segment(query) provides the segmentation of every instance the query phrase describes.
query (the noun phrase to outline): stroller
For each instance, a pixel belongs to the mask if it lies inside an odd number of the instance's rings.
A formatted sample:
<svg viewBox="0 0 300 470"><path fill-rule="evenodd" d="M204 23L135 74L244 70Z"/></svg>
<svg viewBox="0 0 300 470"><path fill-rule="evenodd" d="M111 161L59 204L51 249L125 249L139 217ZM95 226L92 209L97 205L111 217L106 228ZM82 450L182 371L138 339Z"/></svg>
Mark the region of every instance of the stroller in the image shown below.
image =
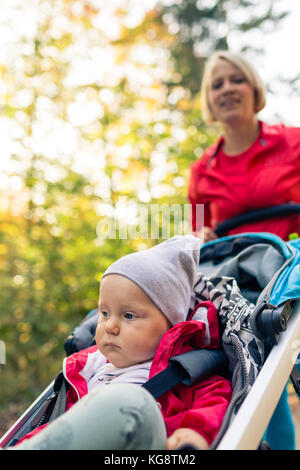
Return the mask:
<svg viewBox="0 0 300 470"><path fill-rule="evenodd" d="M300 375L296 366L299 349L300 325L300 238L285 243L277 236L267 233L244 233L239 235L226 236L205 244L201 247L199 269L201 275L194 292L190 307L191 312L200 301L211 300L217 308L222 332L222 348L218 350L198 350L193 356L188 353L172 358L161 382L156 376L154 383L145 383L147 389L156 397L181 380L187 384L216 372L230 376L232 381L233 395L219 433L211 446L213 450L231 450L258 449L265 431L287 382L290 378L299 397L300 395ZM62 372L51 383L0 440L0 446L4 449L14 445L31 430L60 415L64 411L66 390ZM91 346L94 342L98 312L96 308L89 313L67 339L64 346L67 355Z"/></svg>

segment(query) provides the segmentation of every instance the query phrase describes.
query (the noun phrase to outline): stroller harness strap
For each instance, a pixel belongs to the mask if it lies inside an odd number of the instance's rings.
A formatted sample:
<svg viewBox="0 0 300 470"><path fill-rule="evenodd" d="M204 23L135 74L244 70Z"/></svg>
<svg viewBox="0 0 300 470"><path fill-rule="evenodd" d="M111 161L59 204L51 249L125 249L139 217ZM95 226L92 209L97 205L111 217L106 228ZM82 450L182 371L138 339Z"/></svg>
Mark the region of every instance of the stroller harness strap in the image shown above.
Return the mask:
<svg viewBox="0 0 300 470"><path fill-rule="evenodd" d="M184 368L179 365L179 363L171 362L168 368L162 371L143 384L142 387L149 391L154 398L157 398L172 388L178 383L182 381L188 377L188 375L184 369Z"/></svg>
<svg viewBox="0 0 300 470"><path fill-rule="evenodd" d="M177 384L182 382L186 385L190 385L196 382L204 379L214 374L218 374L221 375L226 373L228 362L227 357L223 350L215 349L200 349L190 351L171 358L169 364L168 368L154 376L142 385L146 389L152 394L154 398L158 398L171 389Z"/></svg>

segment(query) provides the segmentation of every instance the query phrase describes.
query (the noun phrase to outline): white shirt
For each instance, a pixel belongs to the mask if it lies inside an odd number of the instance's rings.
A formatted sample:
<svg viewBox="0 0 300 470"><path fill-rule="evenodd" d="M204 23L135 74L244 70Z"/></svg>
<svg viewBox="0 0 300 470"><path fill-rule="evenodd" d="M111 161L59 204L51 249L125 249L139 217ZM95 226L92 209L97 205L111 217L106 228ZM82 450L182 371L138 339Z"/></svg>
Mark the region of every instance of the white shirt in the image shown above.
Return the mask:
<svg viewBox="0 0 300 470"><path fill-rule="evenodd" d="M148 361L140 364L136 364L125 368L118 368L114 366L110 363L106 363L100 367L97 371L87 382L88 388L88 392L96 388L113 383L133 383L139 385L141 385L147 381L149 377L149 374L152 361Z"/></svg>

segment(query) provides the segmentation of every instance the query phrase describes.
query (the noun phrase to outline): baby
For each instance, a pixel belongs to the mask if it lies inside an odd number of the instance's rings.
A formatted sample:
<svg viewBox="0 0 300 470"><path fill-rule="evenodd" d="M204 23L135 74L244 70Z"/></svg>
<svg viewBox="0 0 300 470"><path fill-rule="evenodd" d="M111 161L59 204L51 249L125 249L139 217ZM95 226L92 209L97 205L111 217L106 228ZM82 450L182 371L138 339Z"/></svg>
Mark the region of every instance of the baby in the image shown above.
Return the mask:
<svg viewBox="0 0 300 470"><path fill-rule="evenodd" d="M195 320L193 315L186 321L192 299L193 288L197 279L200 245L200 240L192 235L170 239L147 250L125 256L112 264L104 273L101 280L99 302L99 317L95 337L96 345L66 358L63 367L64 375L70 386L68 393L66 410L73 406L80 398L96 389L110 391L109 385L133 384L138 388L151 377L167 367L170 357L200 347L218 347L218 337L210 332L204 322ZM231 388L229 382L219 375L189 386L181 383L158 399L161 410L160 418L167 432L165 448L169 450L191 445L198 449L207 449L218 431L231 396ZM211 302L204 302L202 309L210 311L208 316L215 332L218 327L216 310ZM118 423L104 423L102 416L103 430Z"/></svg>
<svg viewBox="0 0 300 470"><path fill-rule="evenodd" d="M172 238L150 249L125 256L115 262L106 270L101 279L99 301L99 319L95 337L98 349L113 367L110 372L114 374L114 383L120 373L123 381L141 384L148 379L151 364L163 335L173 326L186 319L191 299L191 294L196 277L199 258L200 242L198 238L190 236ZM88 390L93 389L102 373L102 368L95 377L88 382ZM111 366L104 365L105 371Z"/></svg>

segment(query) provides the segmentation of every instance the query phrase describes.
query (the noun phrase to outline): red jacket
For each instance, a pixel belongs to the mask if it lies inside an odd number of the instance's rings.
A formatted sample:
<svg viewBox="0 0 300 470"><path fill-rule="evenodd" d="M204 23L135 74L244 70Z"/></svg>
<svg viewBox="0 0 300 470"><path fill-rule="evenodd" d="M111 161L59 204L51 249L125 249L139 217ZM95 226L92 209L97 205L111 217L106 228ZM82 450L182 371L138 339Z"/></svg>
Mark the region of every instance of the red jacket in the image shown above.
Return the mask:
<svg viewBox="0 0 300 470"><path fill-rule="evenodd" d="M209 444L213 441L220 427L232 394L230 382L217 374L191 386L187 386L181 383L158 399L161 405L161 409L166 425L168 437L178 428L187 427L196 430L206 439ZM219 348L219 333L216 309L212 302L208 301L199 304L191 315L192 320L180 323L166 332L161 341L151 366L149 379L168 366L170 357L195 349L204 348ZM68 409L87 393L87 383L86 378L92 375L97 369L101 354L96 345L74 354L65 359L63 370L70 387L68 392L66 409ZM22 440L30 438L42 429L45 425L25 436ZM207 307L207 312L203 319L203 310L198 307Z"/></svg>
<svg viewBox="0 0 300 470"><path fill-rule="evenodd" d="M282 125L270 125L260 122L261 130L259 137L251 147L239 156L231 157L224 154L222 150L223 138L207 149L201 159L192 164L188 193L192 207L193 221L193 230L198 231L202 226L196 226L196 204L204 204L204 225L214 228L219 223L246 212L270 206L291 202L300 202L300 128L286 127ZM287 241L289 233L300 232L300 217L296 215L290 215L283 218L276 218L244 225L232 230L228 234L233 234L245 232L272 232Z"/></svg>
<svg viewBox="0 0 300 470"><path fill-rule="evenodd" d="M186 386L181 382L158 399L169 436L177 429L185 427L195 430L205 438L208 444L212 443L219 430L232 394L230 382L219 375L214 375L204 380L196 382L193 386ZM196 306L190 317L192 320L180 323L176 325L164 335L159 346L150 370L150 378L167 367L170 357L195 349L204 348L218 348L220 344L220 339L216 309L210 300ZM201 306L207 307L207 318L205 322L197 320L197 314Z"/></svg>

